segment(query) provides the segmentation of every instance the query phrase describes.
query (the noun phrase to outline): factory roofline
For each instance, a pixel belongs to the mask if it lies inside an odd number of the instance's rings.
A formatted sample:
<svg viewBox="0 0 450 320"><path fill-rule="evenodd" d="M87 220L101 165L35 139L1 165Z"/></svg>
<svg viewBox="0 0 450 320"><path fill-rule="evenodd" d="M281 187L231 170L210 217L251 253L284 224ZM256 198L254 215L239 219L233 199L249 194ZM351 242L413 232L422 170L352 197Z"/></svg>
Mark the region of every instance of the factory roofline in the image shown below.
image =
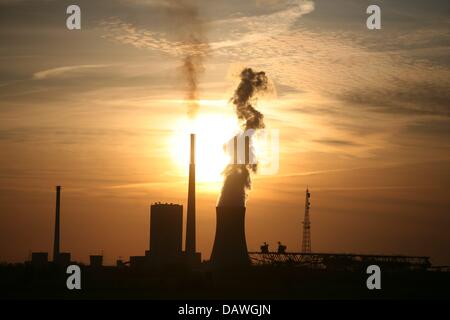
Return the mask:
<svg viewBox="0 0 450 320"><path fill-rule="evenodd" d="M171 203L166 203L156 202L150 205L153 206L181 206L179 207L183 206L181 204Z"/></svg>

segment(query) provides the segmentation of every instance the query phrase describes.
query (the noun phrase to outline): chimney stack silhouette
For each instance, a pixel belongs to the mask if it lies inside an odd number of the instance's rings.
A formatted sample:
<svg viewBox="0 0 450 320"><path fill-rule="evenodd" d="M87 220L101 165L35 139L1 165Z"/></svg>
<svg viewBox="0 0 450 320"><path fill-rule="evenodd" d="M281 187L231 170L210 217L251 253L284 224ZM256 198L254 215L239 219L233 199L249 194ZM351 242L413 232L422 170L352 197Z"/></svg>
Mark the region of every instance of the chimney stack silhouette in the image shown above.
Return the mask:
<svg viewBox="0 0 450 320"><path fill-rule="evenodd" d="M190 155L189 176L188 195L187 212L186 233L185 252L188 254L196 254L196 223L195 192L195 134L190 134Z"/></svg>
<svg viewBox="0 0 450 320"><path fill-rule="evenodd" d="M55 263L58 259L60 254L60 198L61 186L56 186L56 204L55 221L54 242L53 256L53 260Z"/></svg>

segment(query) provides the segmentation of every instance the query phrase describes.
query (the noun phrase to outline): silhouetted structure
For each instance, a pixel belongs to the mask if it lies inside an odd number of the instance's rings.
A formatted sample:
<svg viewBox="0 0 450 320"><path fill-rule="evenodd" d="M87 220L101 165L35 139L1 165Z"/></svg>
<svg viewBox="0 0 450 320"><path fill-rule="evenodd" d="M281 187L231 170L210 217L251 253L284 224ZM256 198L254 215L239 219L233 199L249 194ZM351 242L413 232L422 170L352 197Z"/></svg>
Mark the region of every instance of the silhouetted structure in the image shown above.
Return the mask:
<svg viewBox="0 0 450 320"><path fill-rule="evenodd" d="M53 260L54 262L58 262L59 257L60 253L60 198L61 186L56 186L56 200L55 219L54 240L53 256Z"/></svg>
<svg viewBox="0 0 450 320"><path fill-rule="evenodd" d="M211 262L214 267L226 267L224 268L249 266L250 262L247 249L245 234L245 207L216 207L216 216L217 218L215 239L211 256Z"/></svg>
<svg viewBox="0 0 450 320"><path fill-rule="evenodd" d="M67 252L60 252L57 258L57 264L61 266L67 266L71 264L71 253Z"/></svg>
<svg viewBox="0 0 450 320"><path fill-rule="evenodd" d="M250 262L247 251L245 232L245 190L249 172L248 167L250 160L250 138L244 135L244 157L239 155L238 148L239 141L238 136L233 136L233 163L228 166L229 173L225 180L218 206L216 208L216 228L215 239L211 255L210 261L213 267L218 268L232 268L249 266Z"/></svg>
<svg viewBox="0 0 450 320"><path fill-rule="evenodd" d="M176 264L181 265L184 261L184 255L182 251L182 233L183 209L182 205L170 203L170 204L155 203L150 206L150 237L149 250L145 252L145 256L130 256L129 262L124 262L120 265L125 265L129 263L130 267L136 267L140 268L151 267L163 267Z"/></svg>
<svg viewBox="0 0 450 320"><path fill-rule="evenodd" d="M48 265L48 253L46 252L33 252L31 258L31 264L34 266L42 267Z"/></svg>
<svg viewBox="0 0 450 320"><path fill-rule="evenodd" d="M190 154L189 177L188 192L187 211L186 234L185 250L186 254L194 254L196 251L196 223L195 192L195 134L190 134Z"/></svg>
<svg viewBox="0 0 450 320"><path fill-rule="evenodd" d="M97 268L101 268L103 265L103 256L101 255L90 255L90 267Z"/></svg>
<svg viewBox="0 0 450 320"><path fill-rule="evenodd" d="M383 270L396 271L408 271L421 270L425 271L431 267L430 258L423 256L381 255L353 254L331 253L310 253L288 252L250 252L249 256L254 266L290 266L301 267L305 269L318 270L341 271L351 272L363 270L369 265L374 264L379 265Z"/></svg>
<svg viewBox="0 0 450 320"><path fill-rule="evenodd" d="M278 249L277 253L285 253L287 248L287 247L280 242L278 242Z"/></svg>
<svg viewBox="0 0 450 320"><path fill-rule="evenodd" d="M305 212L303 224L303 231L302 252L305 253L310 253L311 251L311 238L310 227L311 229L310 222L309 210L310 208L310 194L308 188L306 189L305 204Z"/></svg>
<svg viewBox="0 0 450 320"><path fill-rule="evenodd" d="M182 205L176 204L152 204L150 210L150 255L156 258L164 260L174 256L180 255L182 252L182 231L183 209Z"/></svg>
<svg viewBox="0 0 450 320"><path fill-rule="evenodd" d="M195 158L195 134L190 134L190 153L189 176L188 193L186 227L185 255L185 262L189 265L193 267L198 266L201 262L201 254L196 251L196 193Z"/></svg>
<svg viewBox="0 0 450 320"><path fill-rule="evenodd" d="M150 249L145 256L132 256L129 261L117 260L117 266L103 266L103 255L90 256L90 266L80 265L83 276L83 290L75 295L64 285L67 279L66 270L60 267L71 263L70 253L59 252L57 265L48 262L48 252L33 252L30 261L24 264L0 264L0 297L27 298L127 298L212 299L303 298L406 298L447 298L450 284L449 267L432 268L428 257L380 255L286 252L286 247L279 242L278 252L270 252L266 241L261 247L261 252L248 252L245 237L245 206L220 206L216 208L217 220L215 240L210 263L199 264L195 269L186 258L193 257L182 251L182 227L183 211L181 205L156 203L150 207ZM382 267L384 280L389 285L375 295L364 286L361 276L370 264ZM190 267L185 269L186 261Z"/></svg>
<svg viewBox="0 0 450 320"><path fill-rule="evenodd" d="M261 253L269 253L269 246L265 241L262 246L261 244L260 250L261 248Z"/></svg>

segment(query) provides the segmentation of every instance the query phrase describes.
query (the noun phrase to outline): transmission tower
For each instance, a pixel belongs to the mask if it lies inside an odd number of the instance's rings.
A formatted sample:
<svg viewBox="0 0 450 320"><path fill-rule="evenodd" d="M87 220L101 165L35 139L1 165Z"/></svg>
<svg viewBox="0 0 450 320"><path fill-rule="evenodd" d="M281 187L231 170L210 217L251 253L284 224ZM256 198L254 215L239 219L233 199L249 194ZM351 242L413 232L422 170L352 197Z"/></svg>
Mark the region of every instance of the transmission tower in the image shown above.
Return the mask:
<svg viewBox="0 0 450 320"><path fill-rule="evenodd" d="M310 193L307 187L306 191L305 204L305 212L303 224L303 234L302 249L302 253L311 253L311 245L310 220L309 211L311 203L310 202Z"/></svg>

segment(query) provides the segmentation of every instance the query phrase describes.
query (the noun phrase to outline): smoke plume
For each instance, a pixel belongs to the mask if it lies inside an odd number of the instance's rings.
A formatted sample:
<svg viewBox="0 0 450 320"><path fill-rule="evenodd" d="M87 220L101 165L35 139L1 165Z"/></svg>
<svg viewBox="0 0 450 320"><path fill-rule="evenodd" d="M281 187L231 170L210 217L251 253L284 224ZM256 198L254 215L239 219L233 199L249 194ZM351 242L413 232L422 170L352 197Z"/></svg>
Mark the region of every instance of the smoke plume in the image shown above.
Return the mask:
<svg viewBox="0 0 450 320"><path fill-rule="evenodd" d="M199 106L198 103L198 85L199 77L204 71L203 65L205 57L209 50L209 46L206 39L204 31L204 23L199 15L198 8L194 5L182 0L170 0L170 15L174 22L177 34L180 36L181 43L179 45L183 59L181 71L186 84L186 98L188 101L188 115L191 119L197 114Z"/></svg>
<svg viewBox="0 0 450 320"><path fill-rule="evenodd" d="M267 91L268 85L268 80L265 72L256 72L249 68L245 68L240 74L241 80L230 101L235 105L237 117L242 122L241 126L244 131L250 129L261 129L265 127L263 114L254 108L253 104L256 103L255 95L259 92ZM245 206L245 201L247 196L247 192L251 187L251 172L256 172L257 168L257 164L229 164L224 171L224 182L218 204L219 207L236 207Z"/></svg>
<svg viewBox="0 0 450 320"><path fill-rule="evenodd" d="M254 129L259 129L264 128L263 115L252 106L252 99L255 93L267 90L268 85L268 81L267 77L263 71L259 72L255 72L250 68L245 68L240 75L241 80L231 100L236 107L236 112L239 119L244 121L243 126L243 130Z"/></svg>

